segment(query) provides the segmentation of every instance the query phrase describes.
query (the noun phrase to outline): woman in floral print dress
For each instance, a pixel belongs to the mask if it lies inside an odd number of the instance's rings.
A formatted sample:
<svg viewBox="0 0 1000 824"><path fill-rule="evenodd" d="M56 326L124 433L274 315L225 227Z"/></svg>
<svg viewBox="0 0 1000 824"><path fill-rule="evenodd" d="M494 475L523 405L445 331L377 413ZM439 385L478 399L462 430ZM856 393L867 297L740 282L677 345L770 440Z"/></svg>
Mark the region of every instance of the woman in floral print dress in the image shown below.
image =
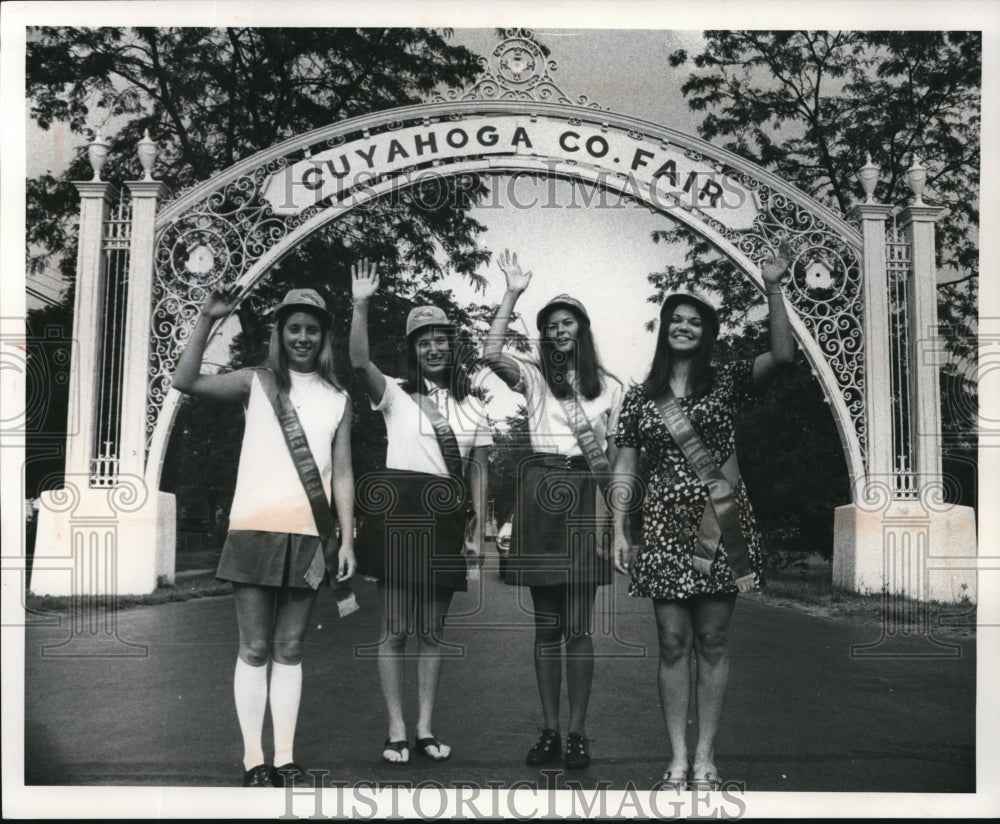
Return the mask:
<svg viewBox="0 0 1000 824"><path fill-rule="evenodd" d="M662 778L667 788L717 789L721 785L714 761L714 743L728 680L728 633L738 589L724 546L720 545L706 576L693 566L694 549L709 492L667 429L656 402L670 389L711 456L722 466L735 451L735 423L740 410L768 383L781 365L793 359L794 343L779 284L793 256L785 244L762 270L769 308L770 352L714 369L710 360L720 325L714 308L694 295L673 294L662 304L659 337L648 379L625 394L618 431L615 470L619 483L630 485L638 476L640 451L645 450L642 542L634 554L628 539L624 507L616 508L615 565L620 572L631 573L630 595L652 598L659 639L658 683L664 719L673 757ZM733 491L754 585L760 584L762 565L760 542L744 483L738 481ZM698 739L690 766L686 736L690 691L690 658L693 649L697 668L696 697Z"/></svg>

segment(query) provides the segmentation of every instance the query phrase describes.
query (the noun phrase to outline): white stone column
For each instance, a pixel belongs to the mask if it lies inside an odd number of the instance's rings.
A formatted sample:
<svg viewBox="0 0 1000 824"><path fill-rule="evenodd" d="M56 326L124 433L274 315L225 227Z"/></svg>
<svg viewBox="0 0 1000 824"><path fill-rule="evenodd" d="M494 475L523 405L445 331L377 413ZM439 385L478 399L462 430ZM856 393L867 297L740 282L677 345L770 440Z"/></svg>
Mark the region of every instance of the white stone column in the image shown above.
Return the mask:
<svg viewBox="0 0 1000 824"><path fill-rule="evenodd" d="M120 471L140 476L144 474L146 434L146 401L150 347L150 332L153 274L154 233L157 202L166 190L165 184L155 181L126 182L132 198L132 220L128 291L128 309L126 321L126 354L123 366L122 399L121 447L119 451Z"/></svg>
<svg viewBox="0 0 1000 824"><path fill-rule="evenodd" d="M154 563L156 579L173 582L175 575L176 537L175 496L156 489L158 472L146 473L146 414L154 265L155 222L157 202L166 192L166 184L148 179L126 183L132 197L132 219L126 327L126 346L122 380L122 412L119 463L121 474L143 479L151 486L147 491L146 504L140 511L128 517L125 526L134 543L153 549L152 558L146 553L121 555L120 565Z"/></svg>
<svg viewBox="0 0 1000 824"><path fill-rule="evenodd" d="M941 348L937 336L934 248L934 223L941 210L924 205L920 197L925 171L917 162L907 174L915 199L900 215L911 251L912 266L907 287L909 328L898 331L908 337L909 414L913 420L915 464L919 496L915 499L897 498L890 397L891 369L888 345L888 291L884 224L889 208L870 202L878 171L869 161L869 202L856 207L852 215L862 221L864 244L864 275L868 473L854 491L852 504L836 508L834 524L833 582L858 592L883 593L884 617L881 638L851 650L853 655L920 655L951 658L956 650L934 638L924 607L910 610L911 602L978 600L977 571L981 564L977 554L976 529L973 509L949 504L944 500L940 456L940 400L938 368ZM893 642L906 633L919 635L926 643L922 650L894 648ZM905 624L901 617L910 611L918 620Z"/></svg>
<svg viewBox="0 0 1000 824"><path fill-rule="evenodd" d="M67 426L66 476L85 477L89 474L94 451L95 416L97 406L100 359L103 336L101 300L104 290L103 226L109 214L111 204L119 198L119 192L106 181L75 182L81 197L74 313L71 372Z"/></svg>
<svg viewBox="0 0 1000 824"><path fill-rule="evenodd" d="M145 406L152 277L153 229L157 199L162 192L161 184L149 180L129 184L134 202L127 308L124 321L126 338L121 379L120 459L115 487L90 488L100 375L99 360L105 335L103 326L105 265L103 250L103 228L118 193L98 178L108 146L98 139L90 147L96 180L76 184L82 196L74 326L74 342L65 482L63 489L42 494L31 587L38 594L72 596L75 619L71 623L72 635L60 654L100 648L100 654L134 654L133 646L122 641L104 617L117 595L150 593L156 588L158 574L172 581L174 572L174 499L147 484L145 476Z"/></svg>
<svg viewBox="0 0 1000 824"><path fill-rule="evenodd" d="M891 483L894 468L891 396L891 360L890 356L888 283L886 264L886 220L892 209L891 205L876 203L863 203L854 207L849 217L860 222L863 236L863 274L862 283L865 362L866 426L866 464L868 479Z"/></svg>
<svg viewBox="0 0 1000 824"><path fill-rule="evenodd" d="M911 248L912 269L908 286L908 315L909 319L911 407L915 438L915 469L919 485L937 482L941 475L941 458L940 453L941 427L939 374L943 347L938 336L935 248L935 224L943 209L934 206L911 204L902 210L899 218Z"/></svg>

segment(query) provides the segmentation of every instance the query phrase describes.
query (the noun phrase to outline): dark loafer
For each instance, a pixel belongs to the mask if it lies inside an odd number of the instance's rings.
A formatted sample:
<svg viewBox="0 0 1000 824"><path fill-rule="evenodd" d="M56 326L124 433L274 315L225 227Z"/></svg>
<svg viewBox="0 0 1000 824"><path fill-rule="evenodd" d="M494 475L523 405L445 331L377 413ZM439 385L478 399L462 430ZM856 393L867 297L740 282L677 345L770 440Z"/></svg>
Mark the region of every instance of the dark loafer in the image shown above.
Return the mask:
<svg viewBox="0 0 1000 824"><path fill-rule="evenodd" d="M577 732L572 732L567 735L565 758L565 766L569 769L574 769L586 767L590 762L590 756L588 746L589 740Z"/></svg>
<svg viewBox="0 0 1000 824"><path fill-rule="evenodd" d="M275 786L272 774L272 768L265 764L260 764L245 772L242 787L273 787Z"/></svg>
<svg viewBox="0 0 1000 824"><path fill-rule="evenodd" d="M526 763L533 766L548 763L559 758L561 754L561 736L556 730L549 728L544 728L538 741L528 752Z"/></svg>
<svg viewBox="0 0 1000 824"><path fill-rule="evenodd" d="M273 769L272 781L276 787L292 786L293 787L311 787L312 783L302 768L297 764L292 761L279 767Z"/></svg>

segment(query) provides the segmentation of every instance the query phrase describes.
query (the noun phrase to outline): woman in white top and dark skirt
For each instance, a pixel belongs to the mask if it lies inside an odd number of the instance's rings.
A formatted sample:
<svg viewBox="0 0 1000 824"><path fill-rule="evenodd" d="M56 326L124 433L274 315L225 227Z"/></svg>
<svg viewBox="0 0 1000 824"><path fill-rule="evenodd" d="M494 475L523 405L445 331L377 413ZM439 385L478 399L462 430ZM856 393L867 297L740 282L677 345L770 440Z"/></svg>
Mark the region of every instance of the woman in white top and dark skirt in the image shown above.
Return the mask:
<svg viewBox="0 0 1000 824"><path fill-rule="evenodd" d="M293 760L293 743L302 688L302 644L319 584L332 578L344 582L354 573L353 530L354 481L351 462L350 401L334 375L330 334L332 318L319 294L311 289L292 289L277 308L266 368L211 375L199 371L213 322L228 315L236 306L234 287L214 292L207 297L172 381L175 389L202 398L245 403L246 423L228 532L216 576L232 582L239 630L239 651L234 678L235 705L244 743L244 786L277 786L306 783L304 772ZM328 516L331 499L342 528L339 546L334 535L324 543L314 513L321 494ZM266 763L262 749L262 728L268 700L272 718L275 751L272 765ZM285 434L295 427L300 437L294 458ZM312 493L307 493L302 477L313 478ZM284 411L280 422L274 405ZM312 475L300 475L303 465Z"/></svg>
<svg viewBox="0 0 1000 824"><path fill-rule="evenodd" d="M514 305L531 280L531 272L522 272L515 256L505 252L498 261L507 281L506 293L491 327L484 352L484 361L509 387L525 396L533 454L519 468L516 506L505 582L530 587L535 620L534 663L544 722L540 738L527 754L528 765L547 764L563 755L559 719L562 666L565 659L569 714L564 763L568 769L586 767L591 759L585 724L593 674L592 614L597 587L611 582L611 523L599 488L608 481L615 455L614 436L624 391L620 382L601 368L585 307L569 295L556 296L538 314L535 322L541 335L539 361L502 354L501 350Z"/></svg>
<svg viewBox="0 0 1000 824"><path fill-rule="evenodd" d="M454 327L440 308L427 305L413 309L406 320L407 380L401 385L386 376L370 361L367 322L369 301L379 288L376 267L364 260L352 268L354 306L350 339L350 359L376 410L384 415L387 433L386 471L358 479L356 504L364 522L359 548L364 572L377 575L385 609L386 629L379 650L379 674L388 713L388 736L383 746L382 760L398 765L409 761L410 752L403 710L403 670L408 636L415 633L418 641L417 672L419 713L415 731L417 752L434 761L448 760L452 749L434 736L433 711L444 652L442 645L443 623L454 592L466 590L467 565L472 561L477 571L482 559L482 529L485 508L487 452L492 439L481 402L470 393L470 378L458 359ZM474 514L473 525L467 530L469 514Z"/></svg>

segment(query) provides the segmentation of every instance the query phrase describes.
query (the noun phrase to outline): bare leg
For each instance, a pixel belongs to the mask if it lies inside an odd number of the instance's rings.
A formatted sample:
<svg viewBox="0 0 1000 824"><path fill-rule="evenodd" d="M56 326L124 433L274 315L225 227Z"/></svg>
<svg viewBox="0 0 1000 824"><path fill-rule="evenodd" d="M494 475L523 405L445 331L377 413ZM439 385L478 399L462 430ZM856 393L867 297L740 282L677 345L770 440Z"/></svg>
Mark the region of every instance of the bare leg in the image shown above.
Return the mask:
<svg viewBox="0 0 1000 824"><path fill-rule="evenodd" d="M686 734L690 696L690 658L693 642L693 629L692 616L689 608L676 602L654 600L654 608L657 624L659 651L658 684L663 717L672 752L668 773L674 776L686 775L688 768L688 755Z"/></svg>
<svg viewBox="0 0 1000 824"><path fill-rule="evenodd" d="M422 622L418 627L418 691L419 713L416 730L417 739L433 737L433 716L436 694L444 657L441 646L443 627L443 620L449 607L452 595L451 590L444 590L437 593L427 606L420 609L430 608L430 615L420 616ZM433 757L446 758L450 753L450 747L443 743L441 747L429 753Z"/></svg>
<svg viewBox="0 0 1000 824"><path fill-rule="evenodd" d="M406 728L403 712L403 674L405 649L411 617L408 613L412 605L406 591L382 586L380 590L382 595L386 621L386 632L379 648L378 666L381 686L388 714L388 740L393 741L406 740ZM384 756L392 760L407 761L409 756L386 749Z"/></svg>
<svg viewBox="0 0 1000 824"><path fill-rule="evenodd" d="M534 659L537 686L542 707L544 727L558 731L562 665L562 646L565 623L565 597L557 587L532 587L531 589L535 622Z"/></svg>
<svg viewBox="0 0 1000 824"><path fill-rule="evenodd" d="M697 745L695 750L692 775L694 780L718 777L714 761L714 742L719 726L729 675L728 633L735 606L735 596L723 596L716 598L697 599L693 611L694 645L697 667L696 701L699 728Z"/></svg>
<svg viewBox="0 0 1000 824"><path fill-rule="evenodd" d="M596 587L567 587L567 596L570 600L565 607L565 614L568 619L565 647L569 716L568 733L576 732L586 738L586 716L590 697L594 671L593 640L589 630L590 618L596 593ZM572 599L590 599L585 602L574 603Z"/></svg>

